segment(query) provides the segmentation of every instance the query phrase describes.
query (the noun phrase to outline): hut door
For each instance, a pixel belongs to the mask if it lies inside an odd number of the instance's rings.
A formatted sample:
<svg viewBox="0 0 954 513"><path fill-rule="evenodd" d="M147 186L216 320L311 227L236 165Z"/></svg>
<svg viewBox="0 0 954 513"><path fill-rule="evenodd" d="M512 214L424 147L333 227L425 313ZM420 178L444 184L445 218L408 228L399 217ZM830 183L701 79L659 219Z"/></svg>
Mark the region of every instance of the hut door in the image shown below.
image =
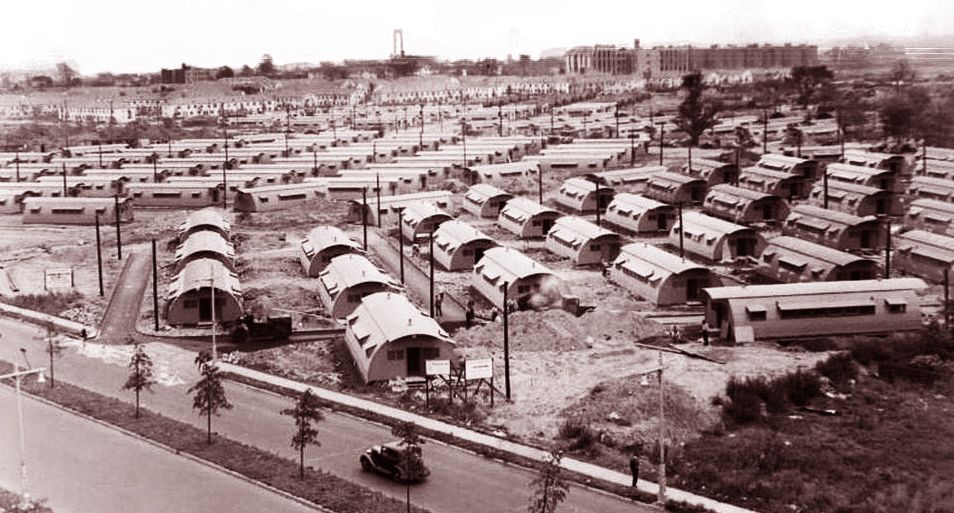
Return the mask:
<svg viewBox="0 0 954 513"><path fill-rule="evenodd" d="M686 280L686 301L697 301L699 298L699 290L700 292L699 280L691 278Z"/></svg>
<svg viewBox="0 0 954 513"><path fill-rule="evenodd" d="M554 221L550 219L543 219L541 225L542 223L542 230L545 236L548 232L549 232L552 227L554 223Z"/></svg>
<svg viewBox="0 0 954 513"><path fill-rule="evenodd" d="M211 297L207 296L198 298L199 314L199 322L207 322L211 321Z"/></svg>
<svg viewBox="0 0 954 513"><path fill-rule="evenodd" d="M864 249L871 248L871 233L867 230L863 230L860 235L860 247Z"/></svg>
<svg viewBox="0 0 954 513"><path fill-rule="evenodd" d="M879 214L886 214L887 207L886 206L886 201L883 199L879 199L877 200L876 201L876 213Z"/></svg>
<svg viewBox="0 0 954 513"><path fill-rule="evenodd" d="M657 215L657 231L668 231L667 222L667 215L661 213Z"/></svg>
<svg viewBox="0 0 954 513"><path fill-rule="evenodd" d="M407 359L407 376L419 376L422 374L421 351L419 347L410 347L406 349Z"/></svg>
<svg viewBox="0 0 954 513"><path fill-rule="evenodd" d="M762 218L764 221L773 220L772 204L765 204L762 208Z"/></svg>

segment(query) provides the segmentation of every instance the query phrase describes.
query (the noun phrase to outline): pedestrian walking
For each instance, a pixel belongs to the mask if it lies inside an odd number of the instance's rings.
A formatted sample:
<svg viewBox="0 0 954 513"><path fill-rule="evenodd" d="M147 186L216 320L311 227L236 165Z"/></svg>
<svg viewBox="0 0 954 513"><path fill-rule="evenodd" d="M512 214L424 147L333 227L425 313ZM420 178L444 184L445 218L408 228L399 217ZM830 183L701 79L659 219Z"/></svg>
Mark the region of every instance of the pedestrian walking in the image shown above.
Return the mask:
<svg viewBox="0 0 954 513"><path fill-rule="evenodd" d="M708 322L704 319L702 323L702 330L703 346L709 346L709 330L710 328Z"/></svg>
<svg viewBox="0 0 954 513"><path fill-rule="evenodd" d="M632 487L635 488L637 487L639 471L639 460L637 455L633 454L630 459L630 468L632 476Z"/></svg>
<svg viewBox="0 0 954 513"><path fill-rule="evenodd" d="M442 317L442 305L443 293L436 293L434 299L435 315L438 317Z"/></svg>

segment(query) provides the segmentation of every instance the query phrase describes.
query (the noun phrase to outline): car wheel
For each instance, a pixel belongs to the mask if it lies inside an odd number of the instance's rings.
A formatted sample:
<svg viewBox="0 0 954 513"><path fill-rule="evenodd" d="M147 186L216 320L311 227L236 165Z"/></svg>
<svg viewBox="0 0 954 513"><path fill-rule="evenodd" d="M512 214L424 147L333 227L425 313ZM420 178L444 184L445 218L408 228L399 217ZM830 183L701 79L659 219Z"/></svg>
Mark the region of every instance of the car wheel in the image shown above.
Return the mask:
<svg viewBox="0 0 954 513"><path fill-rule="evenodd" d="M360 463L363 471L369 472L374 469L373 468L371 463L367 457L361 457L360 459Z"/></svg>

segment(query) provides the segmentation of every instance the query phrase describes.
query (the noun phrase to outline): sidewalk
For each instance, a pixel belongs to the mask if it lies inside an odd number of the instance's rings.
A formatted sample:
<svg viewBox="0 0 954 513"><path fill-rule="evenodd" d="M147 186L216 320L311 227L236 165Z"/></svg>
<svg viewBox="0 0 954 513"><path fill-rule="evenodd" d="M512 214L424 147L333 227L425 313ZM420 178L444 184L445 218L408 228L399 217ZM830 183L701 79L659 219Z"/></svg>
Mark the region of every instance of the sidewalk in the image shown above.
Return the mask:
<svg viewBox="0 0 954 513"><path fill-rule="evenodd" d="M297 382L244 367L221 362L219 366L222 371L229 372L252 379L300 392L309 389L321 399L403 421L410 421L422 427L467 441L535 460L541 460L547 455L546 451L530 447L473 431L409 412L345 394ZM630 475L569 458L564 458L561 463L564 468L593 478L628 487L632 484ZM703 506L718 513L753 513L752 511L710 499L667 486L667 498ZM658 494L658 484L641 480L637 483L639 490L653 494Z"/></svg>

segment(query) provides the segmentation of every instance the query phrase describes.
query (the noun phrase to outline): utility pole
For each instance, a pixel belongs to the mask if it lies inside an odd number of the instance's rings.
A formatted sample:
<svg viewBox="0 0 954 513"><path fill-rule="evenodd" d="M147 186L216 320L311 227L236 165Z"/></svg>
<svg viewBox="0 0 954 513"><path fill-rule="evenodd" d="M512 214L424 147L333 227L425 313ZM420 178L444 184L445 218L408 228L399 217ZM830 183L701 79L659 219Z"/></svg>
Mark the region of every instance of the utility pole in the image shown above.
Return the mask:
<svg viewBox="0 0 954 513"><path fill-rule="evenodd" d="M619 108L618 101L615 105L615 110L614 114L615 120L615 137L618 138L619 136Z"/></svg>
<svg viewBox="0 0 954 513"><path fill-rule="evenodd" d="M537 170L538 178L538 201L542 207L543 204L543 188L542 179L543 167L539 165Z"/></svg>
<svg viewBox="0 0 954 513"><path fill-rule="evenodd" d="M210 272L211 320L212 326L212 342L211 351L212 361L217 361L216 328L216 311L215 296L214 273L214 265L211 261L209 266Z"/></svg>
<svg viewBox="0 0 954 513"><path fill-rule="evenodd" d="M944 312L945 326L949 331L951 330L950 297L950 293L949 268L945 268L943 277L944 295Z"/></svg>
<svg viewBox="0 0 954 513"><path fill-rule="evenodd" d="M659 161L659 165L662 166L663 164L663 145L665 132L664 128L665 124L664 122L660 122L656 124L660 127L659 142L659 148L660 152Z"/></svg>
<svg viewBox="0 0 954 513"><path fill-rule="evenodd" d="M102 145L101 141L98 141L98 163L100 168L103 168L102 153Z"/></svg>
<svg viewBox="0 0 954 513"><path fill-rule="evenodd" d="M634 168L635 162L635 135L633 131L631 126L630 128L629 136L630 142L630 166Z"/></svg>
<svg viewBox="0 0 954 513"><path fill-rule="evenodd" d="M503 289L503 320L504 342L504 359L505 381L505 392L508 402L511 398L510 369L509 371L509 315L508 296L509 282L504 282Z"/></svg>
<svg viewBox="0 0 954 513"><path fill-rule="evenodd" d="M101 247L100 224L99 212L96 212L95 217L96 244L97 256L99 290L99 294L102 298L104 295L104 284L103 279L102 258Z"/></svg>
<svg viewBox="0 0 954 513"><path fill-rule="evenodd" d="M368 206L367 201L367 188L366 186L362 188L362 217L363 239L363 248L365 252L368 248L367 237L367 223L367 210Z"/></svg>
<svg viewBox="0 0 954 513"><path fill-rule="evenodd" d="M115 223L117 235L117 256L118 260L122 260L121 226L120 207L119 197L118 194L114 196L114 205Z"/></svg>
<svg viewBox="0 0 954 513"><path fill-rule="evenodd" d="M600 224L600 189L599 178L596 179L595 185L595 189L594 193L596 204L596 224L599 228Z"/></svg>
<svg viewBox="0 0 954 513"><path fill-rule="evenodd" d="M159 183L157 171L157 166L158 156L156 156L153 160L153 183Z"/></svg>
<svg viewBox="0 0 954 513"><path fill-rule="evenodd" d="M766 107L763 111L763 138L762 136L763 142L763 154L767 154L767 145L768 131L767 133L768 127L768 110Z"/></svg>
<svg viewBox="0 0 954 513"><path fill-rule="evenodd" d="M844 160L845 148L845 134L843 129L840 129L839 132L840 152L840 156L842 161Z"/></svg>
<svg viewBox="0 0 954 513"><path fill-rule="evenodd" d="M377 220L376 226L380 228L382 226L381 219L381 193L380 174L376 172L376 205L377 211L375 216Z"/></svg>
<svg viewBox="0 0 954 513"><path fill-rule="evenodd" d="M20 164L19 149L17 149L16 152L16 158L15 162L16 172L16 182L20 182Z"/></svg>
<svg viewBox="0 0 954 513"><path fill-rule="evenodd" d="M317 143L313 144L313 172L316 177L318 174L317 153Z"/></svg>
<svg viewBox="0 0 954 513"><path fill-rule="evenodd" d="M658 351L658 358L659 368L658 372L659 388L659 456L658 479L658 504L662 505L666 505L666 475L665 452L665 438L666 432L664 400L663 359L662 351Z"/></svg>
<svg viewBox="0 0 954 513"><path fill-rule="evenodd" d="M555 130L554 119L554 108L551 104L550 107L550 136L553 136Z"/></svg>
<svg viewBox="0 0 954 513"><path fill-rule="evenodd" d="M927 152L926 139L922 139L922 174L927 175ZM842 157L844 153L842 149ZM18 180L19 182L19 177Z"/></svg>
<svg viewBox="0 0 954 513"><path fill-rule="evenodd" d="M21 371L19 364L14 363L12 373L0 376L0 381L9 378L14 378L17 401L17 411L18 417L20 469L21 489L21 496L24 503L32 503L29 491L27 466L26 461L26 454L25 433L23 417L22 396L21 381L23 377L34 374L38 375L38 382L42 383L45 381L43 375L44 368L28 369ZM20 350L25 354L25 349Z"/></svg>
<svg viewBox="0 0 954 513"><path fill-rule="evenodd" d="M467 169L466 146L466 124L464 119L462 115L461 120L462 147L462 156L463 160L462 164L462 168Z"/></svg>
<svg viewBox="0 0 954 513"><path fill-rule="evenodd" d="M155 331L159 331L158 295L158 275L157 256L156 239L152 239L151 243L152 249L152 259L153 297L154 319L154 327Z"/></svg>
<svg viewBox="0 0 954 513"><path fill-rule="evenodd" d="M679 252L680 258L684 258L684 236L683 213L683 206L682 202L678 202L677 204L679 227Z"/></svg>
<svg viewBox="0 0 954 513"><path fill-rule="evenodd" d="M403 227L403 208L398 211L398 231L400 260L399 267L400 281L403 286L405 281L404 264L404 257L405 259L404 250Z"/></svg>
<svg viewBox="0 0 954 513"><path fill-rule="evenodd" d="M226 121L226 127L224 127L224 134L225 142L224 147L225 155L225 159L222 170L223 198L223 209L227 211L227 198L228 194L227 177L227 168L229 164L228 149L228 143L227 120Z"/></svg>
<svg viewBox="0 0 954 513"><path fill-rule="evenodd" d="M886 225L886 236L885 253L884 257L885 261L884 279L890 279L891 257L891 243L892 245L891 236L891 221L889 217L885 214L884 218Z"/></svg>
<svg viewBox="0 0 954 513"><path fill-rule="evenodd" d="M432 230L429 234L429 261L430 265L429 274L430 316L433 317L435 313L434 306L434 298L435 294L434 285L434 256L433 252L434 242L434 231Z"/></svg>
<svg viewBox="0 0 954 513"><path fill-rule="evenodd" d="M64 161L62 164L63 190L62 195L64 198L68 197L67 174L66 166Z"/></svg>
<svg viewBox="0 0 954 513"><path fill-rule="evenodd" d="M502 108L502 104L498 104L498 137L502 137L503 135L503 125Z"/></svg>

